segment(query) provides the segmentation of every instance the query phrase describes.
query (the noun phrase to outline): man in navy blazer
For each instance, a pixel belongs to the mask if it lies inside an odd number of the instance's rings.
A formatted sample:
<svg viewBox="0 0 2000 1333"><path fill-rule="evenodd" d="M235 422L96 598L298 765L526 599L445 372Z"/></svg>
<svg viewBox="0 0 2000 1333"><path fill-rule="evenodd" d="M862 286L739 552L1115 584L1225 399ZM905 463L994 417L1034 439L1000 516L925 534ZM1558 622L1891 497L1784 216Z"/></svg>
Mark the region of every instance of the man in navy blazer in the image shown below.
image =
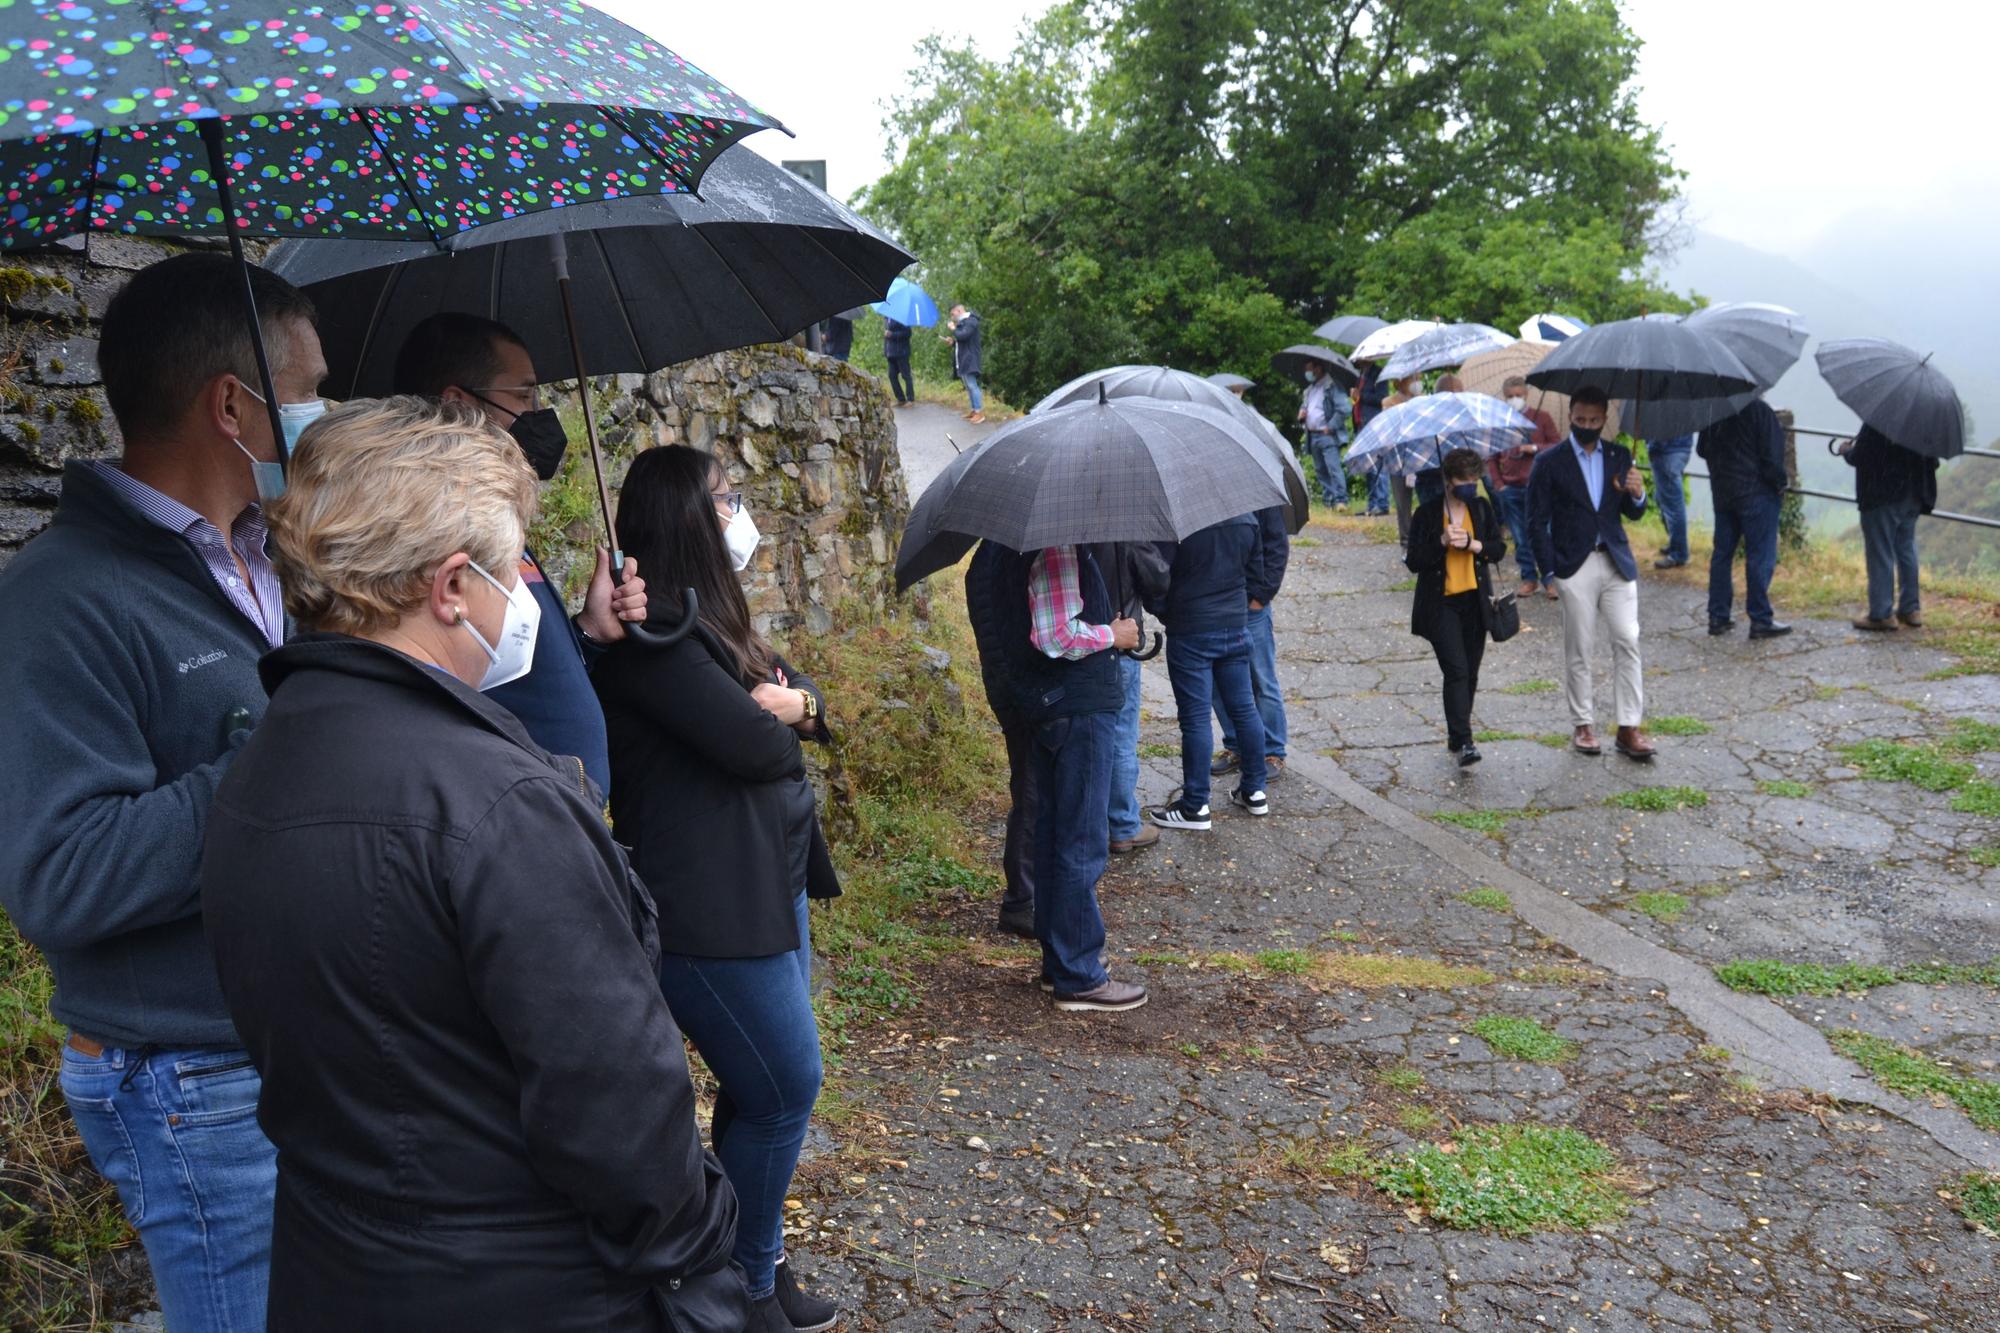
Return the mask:
<svg viewBox="0 0 2000 1333"><path fill-rule="evenodd" d="M1600 439L1609 408L1605 392L1587 385L1571 396L1571 431L1568 439L1549 447L1536 458L1529 477L1529 524L1538 568L1554 582L1564 617L1565 696L1573 717L1572 748L1591 756L1603 751L1594 729L1593 652L1599 621L1607 627L1612 647L1617 751L1634 760L1651 760L1657 751L1642 731L1643 697L1640 655L1636 563L1623 528L1623 519L1643 517L1647 495L1628 448Z"/></svg>

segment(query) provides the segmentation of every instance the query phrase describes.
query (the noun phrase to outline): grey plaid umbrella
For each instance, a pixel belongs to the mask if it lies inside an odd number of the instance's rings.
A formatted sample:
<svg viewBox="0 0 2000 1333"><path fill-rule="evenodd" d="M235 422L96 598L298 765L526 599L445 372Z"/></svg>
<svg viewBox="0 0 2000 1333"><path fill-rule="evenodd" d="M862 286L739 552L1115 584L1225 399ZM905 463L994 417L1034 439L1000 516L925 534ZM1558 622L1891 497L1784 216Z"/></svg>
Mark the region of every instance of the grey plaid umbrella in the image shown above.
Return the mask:
<svg viewBox="0 0 2000 1333"><path fill-rule="evenodd" d="M1360 374L1347 358L1329 348L1305 344L1287 347L1271 357L1271 365L1278 375L1295 383L1299 381L1308 362L1320 365L1342 388L1350 388L1359 383Z"/></svg>
<svg viewBox="0 0 2000 1333"><path fill-rule="evenodd" d="M1003 427L950 465L927 489L910 514L896 562L899 590L954 564L982 537L1020 551L1097 542L1177 541L1217 522L1285 503L1279 465L1241 414L1194 403L1104 398L1034 413Z"/></svg>
<svg viewBox="0 0 2000 1333"><path fill-rule="evenodd" d="M1395 350L1383 367L1382 375L1394 381L1416 373L1449 366L1458 366L1474 356L1512 346L1518 340L1513 336L1489 325L1477 323L1455 323L1445 325L1412 339Z"/></svg>
<svg viewBox="0 0 2000 1333"><path fill-rule="evenodd" d="M1741 411L1778 380L1797 360L1810 335L1797 313L1781 306L1735 301L1707 307L1683 317L1661 314L1645 316L1648 320L1676 322L1711 337L1735 354L1756 381L1755 388L1723 397L1647 401L1631 404L1625 428L1638 438L1657 440L1692 434Z"/></svg>
<svg viewBox="0 0 2000 1333"><path fill-rule="evenodd" d="M1290 443L1263 415L1225 388L1187 372L1159 366L1120 366L1084 375L1054 391L1030 409L1031 413L1079 402L1094 401L1101 390L1108 399L1135 398L1201 403L1243 415L1257 426L1259 437L1283 467L1288 530L1296 535L1310 519L1310 496L1302 470Z"/></svg>
<svg viewBox="0 0 2000 1333"><path fill-rule="evenodd" d="M1950 380L1930 363L1931 357L1885 339L1861 338L1821 343L1815 354L1820 374L1839 399L1867 424L1901 446L1927 457L1943 459L1959 455L1964 450L1965 422L1964 408Z"/></svg>
<svg viewBox="0 0 2000 1333"><path fill-rule="evenodd" d="M1371 334L1388 326L1386 321L1371 315L1339 315L1314 330L1314 336L1328 342L1354 347L1358 345Z"/></svg>

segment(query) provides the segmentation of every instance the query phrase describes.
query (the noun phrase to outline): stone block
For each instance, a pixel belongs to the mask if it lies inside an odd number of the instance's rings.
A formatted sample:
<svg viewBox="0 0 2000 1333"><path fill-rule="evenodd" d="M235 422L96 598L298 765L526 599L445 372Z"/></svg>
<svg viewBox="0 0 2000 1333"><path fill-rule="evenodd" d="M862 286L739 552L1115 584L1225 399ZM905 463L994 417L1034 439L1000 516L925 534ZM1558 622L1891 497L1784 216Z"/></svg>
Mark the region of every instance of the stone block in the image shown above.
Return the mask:
<svg viewBox="0 0 2000 1333"><path fill-rule="evenodd" d="M740 416L753 426L768 428L775 426L778 420L776 401L766 391L754 391L743 400L739 409Z"/></svg>
<svg viewBox="0 0 2000 1333"><path fill-rule="evenodd" d="M79 334L67 337L57 336L33 348L31 355L34 381L47 386L77 386L98 384L100 377L97 356L98 340Z"/></svg>

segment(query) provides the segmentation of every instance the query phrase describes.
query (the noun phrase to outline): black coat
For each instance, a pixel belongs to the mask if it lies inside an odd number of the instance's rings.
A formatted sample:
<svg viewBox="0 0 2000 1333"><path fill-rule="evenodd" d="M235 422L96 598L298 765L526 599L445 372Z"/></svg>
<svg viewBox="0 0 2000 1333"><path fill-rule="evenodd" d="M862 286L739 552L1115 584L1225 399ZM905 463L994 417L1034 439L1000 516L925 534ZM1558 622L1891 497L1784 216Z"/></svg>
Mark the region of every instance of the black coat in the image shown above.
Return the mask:
<svg viewBox="0 0 2000 1333"><path fill-rule="evenodd" d="M593 679L607 719L613 777L612 825L633 850L633 863L659 903L662 948L669 952L709 957L764 957L798 948L793 862L804 851L807 890L813 897L836 897L840 890L813 805L799 734L759 706L732 670L719 643L700 628L665 650L623 643L608 650ZM814 683L780 660L788 685L820 695ZM823 718L815 739L827 737Z"/></svg>
<svg viewBox="0 0 2000 1333"><path fill-rule="evenodd" d="M1853 447L1842 457L1856 471L1856 507L1864 511L1898 504L1913 498L1922 513L1931 513L1936 503L1938 460L1920 455L1897 444L1872 427L1864 426L1854 440Z"/></svg>
<svg viewBox="0 0 2000 1333"><path fill-rule="evenodd" d="M968 311L949 332L954 345L954 375L959 378L978 377L983 371L983 325L977 313Z"/></svg>
<svg viewBox="0 0 2000 1333"><path fill-rule="evenodd" d="M1708 464L1712 503L1724 509L1769 495L1781 496L1790 482L1785 461L1785 432L1775 413L1762 399L1755 399L1737 413L1701 430L1696 451Z"/></svg>
<svg viewBox="0 0 2000 1333"><path fill-rule="evenodd" d="M698 1136L682 1037L657 990L657 931L650 896L629 870L574 759L546 755L510 713L469 687L383 646L338 635L306 635L261 660L271 705L220 786L209 822L201 881L206 928L233 1021L263 1078L258 1120L280 1153L268 1313L270 1330L653 1330L668 1284L704 1272L743 1287L729 1263L737 1201Z"/></svg>
<svg viewBox="0 0 2000 1333"><path fill-rule="evenodd" d="M1264 553L1262 533L1256 514L1246 514L1203 528L1179 543L1158 543L1159 549L1169 563L1169 584L1163 596L1154 596L1146 605L1159 616L1169 635L1225 631L1245 628L1248 615L1249 586L1264 579Z"/></svg>
<svg viewBox="0 0 2000 1333"><path fill-rule="evenodd" d="M1445 504L1442 499L1422 503L1412 515L1404 563L1418 576L1412 604L1411 633L1430 640L1436 637L1436 619L1444 599L1446 547L1442 544ZM1473 558L1478 587L1478 602L1482 628L1490 630L1491 610L1490 567L1499 563L1507 553L1504 527L1490 502L1482 494L1465 505L1472 518L1473 534L1483 547Z"/></svg>
<svg viewBox="0 0 2000 1333"><path fill-rule="evenodd" d="M883 340L885 360L908 359L911 354L911 328L899 322L885 317Z"/></svg>
<svg viewBox="0 0 2000 1333"><path fill-rule="evenodd" d="M1637 567L1620 516L1637 520L1645 514L1646 501L1633 499L1616 484L1633 462L1629 448L1602 440L1598 446L1604 456L1604 481L1599 506L1592 508L1587 483L1569 436L1537 455L1529 477L1529 528L1534 538L1536 566L1548 576L1571 578L1600 544L1604 546L1625 581L1637 580Z"/></svg>

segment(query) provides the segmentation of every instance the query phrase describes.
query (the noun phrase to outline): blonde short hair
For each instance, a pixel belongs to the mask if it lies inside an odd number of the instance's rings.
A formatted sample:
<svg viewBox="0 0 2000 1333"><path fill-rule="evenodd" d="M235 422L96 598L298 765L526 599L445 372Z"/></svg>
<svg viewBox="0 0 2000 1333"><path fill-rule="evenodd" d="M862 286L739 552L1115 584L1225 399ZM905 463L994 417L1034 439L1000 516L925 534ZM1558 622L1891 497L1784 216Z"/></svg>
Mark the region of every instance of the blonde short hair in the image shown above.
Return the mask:
<svg viewBox="0 0 2000 1333"><path fill-rule="evenodd" d="M332 410L305 431L289 466L286 493L267 510L273 557L284 591L285 609L312 629L363 635L390 625L424 603L437 565L461 550L497 577L519 559L537 500L536 478L513 438L493 427L477 408L411 396L349 402Z"/></svg>

